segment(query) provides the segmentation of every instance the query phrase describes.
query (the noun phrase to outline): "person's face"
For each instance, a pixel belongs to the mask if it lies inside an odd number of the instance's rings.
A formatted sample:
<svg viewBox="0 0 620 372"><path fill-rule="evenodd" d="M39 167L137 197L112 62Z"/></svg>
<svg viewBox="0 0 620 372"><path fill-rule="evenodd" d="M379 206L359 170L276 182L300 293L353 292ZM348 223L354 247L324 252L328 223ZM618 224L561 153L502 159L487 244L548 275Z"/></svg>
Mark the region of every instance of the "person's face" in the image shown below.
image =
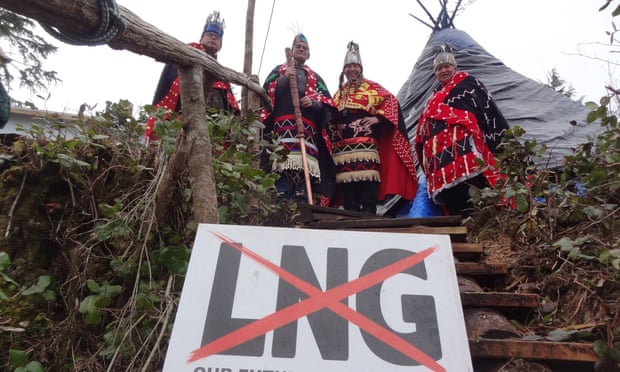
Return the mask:
<svg viewBox="0 0 620 372"><path fill-rule="evenodd" d="M202 36L200 43L205 49L205 50L209 55L214 56L218 53L221 48L222 44L222 39L216 33L212 32L205 32Z"/></svg>
<svg viewBox="0 0 620 372"><path fill-rule="evenodd" d="M435 75L438 81L444 86L450 82L454 76L456 72L456 67L451 64L440 64L435 70Z"/></svg>
<svg viewBox="0 0 620 372"><path fill-rule="evenodd" d="M344 74L349 82L356 82L360 79L362 71L362 66L356 63L351 63L344 66Z"/></svg>
<svg viewBox="0 0 620 372"><path fill-rule="evenodd" d="M304 64L305 62L309 57L309 47L307 43L300 41L298 41L294 43L292 52L292 56L296 63L299 64Z"/></svg>

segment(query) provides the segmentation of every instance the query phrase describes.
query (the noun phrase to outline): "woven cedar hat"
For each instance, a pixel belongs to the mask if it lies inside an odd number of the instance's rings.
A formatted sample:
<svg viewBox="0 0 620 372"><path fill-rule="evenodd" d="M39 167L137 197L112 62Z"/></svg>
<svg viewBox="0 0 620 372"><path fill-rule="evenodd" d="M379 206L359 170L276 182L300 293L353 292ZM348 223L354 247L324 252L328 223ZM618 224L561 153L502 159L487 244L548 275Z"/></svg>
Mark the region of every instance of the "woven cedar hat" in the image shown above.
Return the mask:
<svg viewBox="0 0 620 372"><path fill-rule="evenodd" d="M303 42L307 44L308 44L308 48L309 46L308 41L304 34L300 33L298 33L294 38L293 42L292 43L292 47L294 47L295 43L299 42Z"/></svg>
<svg viewBox="0 0 620 372"><path fill-rule="evenodd" d="M435 70L440 66L445 64L449 64L455 66L453 67L457 67L457 63L453 54L448 52L442 52L436 56L433 63L433 69Z"/></svg>

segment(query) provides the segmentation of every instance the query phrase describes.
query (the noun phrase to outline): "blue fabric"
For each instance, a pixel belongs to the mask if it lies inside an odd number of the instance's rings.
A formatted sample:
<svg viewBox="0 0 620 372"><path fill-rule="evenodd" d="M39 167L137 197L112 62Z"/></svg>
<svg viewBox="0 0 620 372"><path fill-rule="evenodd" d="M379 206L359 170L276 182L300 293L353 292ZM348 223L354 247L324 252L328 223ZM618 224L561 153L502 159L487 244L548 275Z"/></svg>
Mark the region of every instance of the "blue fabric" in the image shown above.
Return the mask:
<svg viewBox="0 0 620 372"><path fill-rule="evenodd" d="M308 44L308 41L304 34L300 33L296 35L293 41L293 45L297 42L303 42L307 44Z"/></svg>
<svg viewBox="0 0 620 372"><path fill-rule="evenodd" d="M407 217L414 218L440 216L444 215L442 208L431 201L428 194L427 181L425 175L422 174L418 176L418 189L415 197L408 212Z"/></svg>
<svg viewBox="0 0 620 372"><path fill-rule="evenodd" d="M223 29L221 24L219 23L214 23L208 23L205 27L204 32L212 32L219 36L221 38L223 35Z"/></svg>

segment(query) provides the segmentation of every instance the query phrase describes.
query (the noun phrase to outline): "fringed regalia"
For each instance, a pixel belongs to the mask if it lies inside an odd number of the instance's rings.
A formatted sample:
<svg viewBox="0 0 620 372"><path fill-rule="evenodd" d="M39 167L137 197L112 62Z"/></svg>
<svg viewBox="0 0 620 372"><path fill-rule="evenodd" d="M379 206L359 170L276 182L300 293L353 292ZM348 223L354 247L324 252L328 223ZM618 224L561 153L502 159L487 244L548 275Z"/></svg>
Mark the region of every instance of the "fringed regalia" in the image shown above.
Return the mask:
<svg viewBox="0 0 620 372"><path fill-rule="evenodd" d="M495 186L499 177L495 164L494 154L508 125L489 93L481 82L466 72L457 72L452 81L434 94L427 104L419 120L415 139L416 153L427 177L429 194L434 202L441 204L441 192L482 174L490 186Z"/></svg>
<svg viewBox="0 0 620 372"><path fill-rule="evenodd" d="M336 183L343 183L373 181L379 182L378 200L383 200L386 195L398 195L409 200L414 198L417 187L415 168L410 144L408 140L400 107L396 97L377 83L364 78L359 84L346 83L333 97L339 115L330 123L329 131L333 157L336 168ZM379 117L379 123L371 126L360 123L360 119L369 116Z"/></svg>
<svg viewBox="0 0 620 372"><path fill-rule="evenodd" d="M264 88L274 104L274 110L270 113L264 110L261 113L261 120L265 125L265 137L285 147L289 152L285 162L277 164L275 171L280 172L287 170L303 170L302 157L296 122L291 94L289 79L285 74L288 66L284 64L274 68L265 81ZM301 67L296 66L296 79L300 98L306 96L315 101L312 107L305 108L301 107L304 134L309 173L315 182L321 181L323 162L321 157L329 156L322 134L334 105L323 79L306 65ZM271 171L269 163L263 162L264 167Z"/></svg>

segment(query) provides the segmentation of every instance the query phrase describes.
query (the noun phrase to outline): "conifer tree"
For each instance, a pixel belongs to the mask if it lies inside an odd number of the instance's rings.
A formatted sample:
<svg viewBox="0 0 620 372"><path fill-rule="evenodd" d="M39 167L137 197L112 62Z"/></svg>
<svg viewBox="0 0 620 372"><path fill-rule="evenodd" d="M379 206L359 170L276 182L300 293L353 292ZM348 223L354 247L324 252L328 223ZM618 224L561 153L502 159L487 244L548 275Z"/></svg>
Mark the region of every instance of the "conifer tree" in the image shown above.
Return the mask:
<svg viewBox="0 0 620 372"><path fill-rule="evenodd" d="M57 51L58 47L49 43L42 37L36 33L36 23L32 20L0 7L0 40L6 53L10 55L13 61L0 71L0 77L7 82L6 86L8 90L17 83L19 87L28 89L31 93L36 94L46 91L51 84L56 84L61 81L57 76L57 72L46 70L43 65L43 61ZM35 106L31 103L26 103L13 100L13 104Z"/></svg>
<svg viewBox="0 0 620 372"><path fill-rule="evenodd" d="M556 68L554 68L548 73L547 80L547 85L553 89L557 92L560 93L569 98L573 98L575 94L575 89L569 84L567 84L565 80L561 78Z"/></svg>

